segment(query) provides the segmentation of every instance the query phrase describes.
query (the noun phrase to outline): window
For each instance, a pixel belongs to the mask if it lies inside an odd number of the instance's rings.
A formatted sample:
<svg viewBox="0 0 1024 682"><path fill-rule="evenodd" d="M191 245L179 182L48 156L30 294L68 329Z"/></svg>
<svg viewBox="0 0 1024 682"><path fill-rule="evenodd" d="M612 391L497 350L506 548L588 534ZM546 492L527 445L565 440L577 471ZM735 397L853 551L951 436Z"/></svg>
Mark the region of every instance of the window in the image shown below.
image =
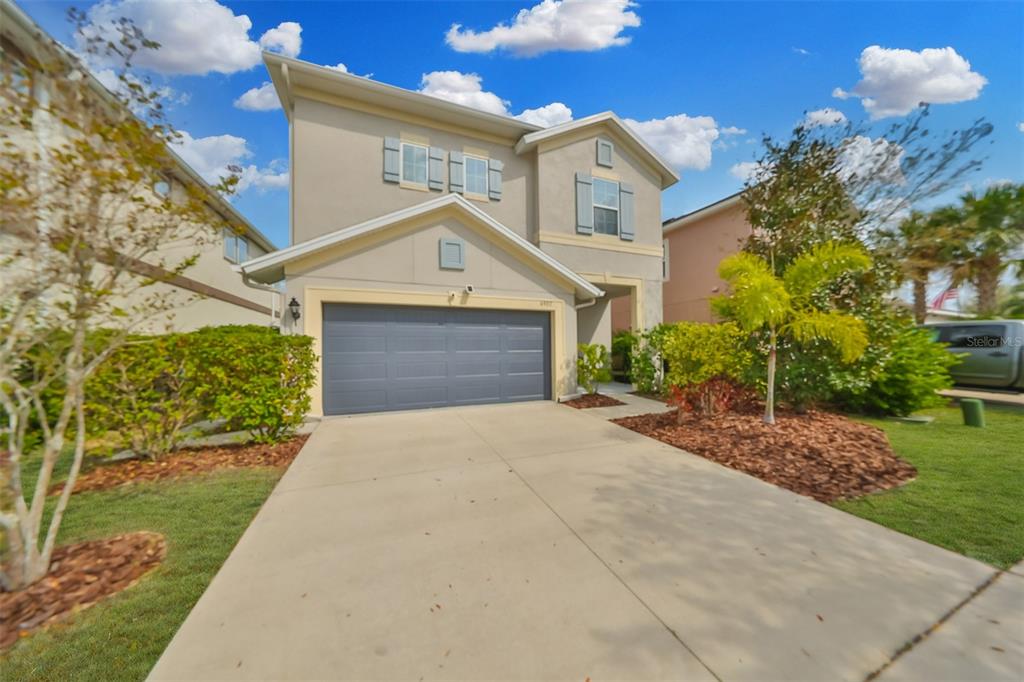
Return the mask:
<svg viewBox="0 0 1024 682"><path fill-rule="evenodd" d="M402 165L402 181L425 186L427 182L428 172L428 149L424 146L403 142L401 147Z"/></svg>
<svg viewBox="0 0 1024 682"><path fill-rule="evenodd" d="M949 344L951 348L964 349L975 349L998 348L1004 345L1007 334L1006 327L1002 325L966 325L964 326L952 326L940 328L939 340Z"/></svg>
<svg viewBox="0 0 1024 682"><path fill-rule="evenodd" d="M166 198L170 194L171 188L170 183L165 180L160 180L153 184L153 188L158 196Z"/></svg>
<svg viewBox="0 0 1024 682"><path fill-rule="evenodd" d="M670 272L669 251L669 239L663 239L662 277L662 281L669 281Z"/></svg>
<svg viewBox="0 0 1024 682"><path fill-rule="evenodd" d="M228 228L224 228L224 258L233 263L240 263L249 259L249 244L247 239L243 236L238 235Z"/></svg>
<svg viewBox="0 0 1024 682"><path fill-rule="evenodd" d="M466 193L484 196L488 194L488 160L466 155L465 157L465 189Z"/></svg>
<svg viewBox="0 0 1024 682"><path fill-rule="evenodd" d="M618 235L619 221L619 188L618 183L594 177L593 181L594 233L613 235Z"/></svg>

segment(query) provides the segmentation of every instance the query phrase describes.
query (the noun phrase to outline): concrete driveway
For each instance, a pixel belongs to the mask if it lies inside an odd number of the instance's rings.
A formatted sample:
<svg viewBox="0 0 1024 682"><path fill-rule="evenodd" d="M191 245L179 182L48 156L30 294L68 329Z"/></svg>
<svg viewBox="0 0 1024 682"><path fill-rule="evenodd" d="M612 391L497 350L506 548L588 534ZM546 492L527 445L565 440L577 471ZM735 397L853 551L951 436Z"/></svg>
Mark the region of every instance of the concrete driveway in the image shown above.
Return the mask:
<svg viewBox="0 0 1024 682"><path fill-rule="evenodd" d="M930 628L995 574L990 567L885 529L618 427L592 414L545 402L326 419L315 431L151 673L151 679L550 679L571 680L724 679L858 680L887 665L904 644Z"/></svg>

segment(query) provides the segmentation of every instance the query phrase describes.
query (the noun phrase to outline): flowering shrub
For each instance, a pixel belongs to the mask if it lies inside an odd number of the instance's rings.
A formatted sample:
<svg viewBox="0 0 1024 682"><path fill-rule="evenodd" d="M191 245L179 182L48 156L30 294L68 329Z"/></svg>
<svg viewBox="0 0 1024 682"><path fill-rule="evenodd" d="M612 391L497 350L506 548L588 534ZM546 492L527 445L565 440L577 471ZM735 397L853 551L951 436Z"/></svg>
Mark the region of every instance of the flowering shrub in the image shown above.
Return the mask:
<svg viewBox="0 0 1024 682"><path fill-rule="evenodd" d="M677 414L680 424L688 413L703 417L715 415L753 402L754 395L752 390L731 378L723 376L717 376L698 382L685 385L671 385L669 403L677 408Z"/></svg>

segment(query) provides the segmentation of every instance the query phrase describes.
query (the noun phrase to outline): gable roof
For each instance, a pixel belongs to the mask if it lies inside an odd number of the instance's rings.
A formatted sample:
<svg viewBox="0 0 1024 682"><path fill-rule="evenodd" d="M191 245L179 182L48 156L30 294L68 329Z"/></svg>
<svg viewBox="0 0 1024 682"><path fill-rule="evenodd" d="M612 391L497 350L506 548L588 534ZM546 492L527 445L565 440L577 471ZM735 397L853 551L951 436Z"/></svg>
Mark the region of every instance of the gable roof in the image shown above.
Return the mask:
<svg viewBox="0 0 1024 682"><path fill-rule="evenodd" d="M515 148L516 153L520 154L533 148L541 142L562 136L582 129L604 125L612 128L622 135L631 146L633 153L652 162L661 175L662 185L663 190L679 181L680 175L669 165L667 161L652 148L613 112L607 111L526 134L520 139Z"/></svg>
<svg viewBox="0 0 1024 682"><path fill-rule="evenodd" d="M402 88L323 66L269 52L263 52L263 59L287 117L291 120L295 88L312 90L378 107L382 107L415 114L505 138L512 143L524 134L542 129L541 127L509 116L491 113L422 93Z"/></svg>
<svg viewBox="0 0 1024 682"><path fill-rule="evenodd" d="M740 203L742 198L742 191L741 191L683 215L663 221L663 235L690 224L702 218L708 217L730 208Z"/></svg>
<svg viewBox="0 0 1024 682"><path fill-rule="evenodd" d="M281 279L285 264L325 250L355 238L385 229L391 225L449 207L462 211L465 215L491 229L510 251L520 251L543 269L556 274L572 283L578 296L582 298L598 298L604 295L603 291L576 273L457 194L445 194L434 199L349 227L338 230L245 262L235 266L236 270L250 277L271 282Z"/></svg>

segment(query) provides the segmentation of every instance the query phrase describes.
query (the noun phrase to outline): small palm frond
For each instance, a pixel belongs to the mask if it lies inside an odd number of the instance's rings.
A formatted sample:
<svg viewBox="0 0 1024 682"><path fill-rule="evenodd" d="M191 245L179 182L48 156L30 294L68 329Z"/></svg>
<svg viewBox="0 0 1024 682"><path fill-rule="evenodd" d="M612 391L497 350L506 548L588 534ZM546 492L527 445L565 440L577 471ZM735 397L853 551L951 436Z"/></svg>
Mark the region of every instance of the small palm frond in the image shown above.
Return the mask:
<svg viewBox="0 0 1024 682"><path fill-rule="evenodd" d="M809 342L815 340L824 340L839 350L844 362L850 363L858 359L866 349L868 342L865 323L853 316L834 311L800 310L786 326L786 330L800 342Z"/></svg>
<svg viewBox="0 0 1024 682"><path fill-rule="evenodd" d="M782 282L772 274L767 263L761 257L745 252L739 252L723 260L719 267L719 274L730 286L733 293L726 300L718 299L714 304L717 311L722 312L728 311L728 317L736 320L744 330L749 331L760 329L766 324L777 325L782 323L791 310L790 298Z"/></svg>
<svg viewBox="0 0 1024 682"><path fill-rule="evenodd" d="M818 289L846 273L868 270L871 265L871 259L861 247L849 244L829 242L817 246L796 258L789 266L783 276L786 289L796 300L808 297Z"/></svg>

